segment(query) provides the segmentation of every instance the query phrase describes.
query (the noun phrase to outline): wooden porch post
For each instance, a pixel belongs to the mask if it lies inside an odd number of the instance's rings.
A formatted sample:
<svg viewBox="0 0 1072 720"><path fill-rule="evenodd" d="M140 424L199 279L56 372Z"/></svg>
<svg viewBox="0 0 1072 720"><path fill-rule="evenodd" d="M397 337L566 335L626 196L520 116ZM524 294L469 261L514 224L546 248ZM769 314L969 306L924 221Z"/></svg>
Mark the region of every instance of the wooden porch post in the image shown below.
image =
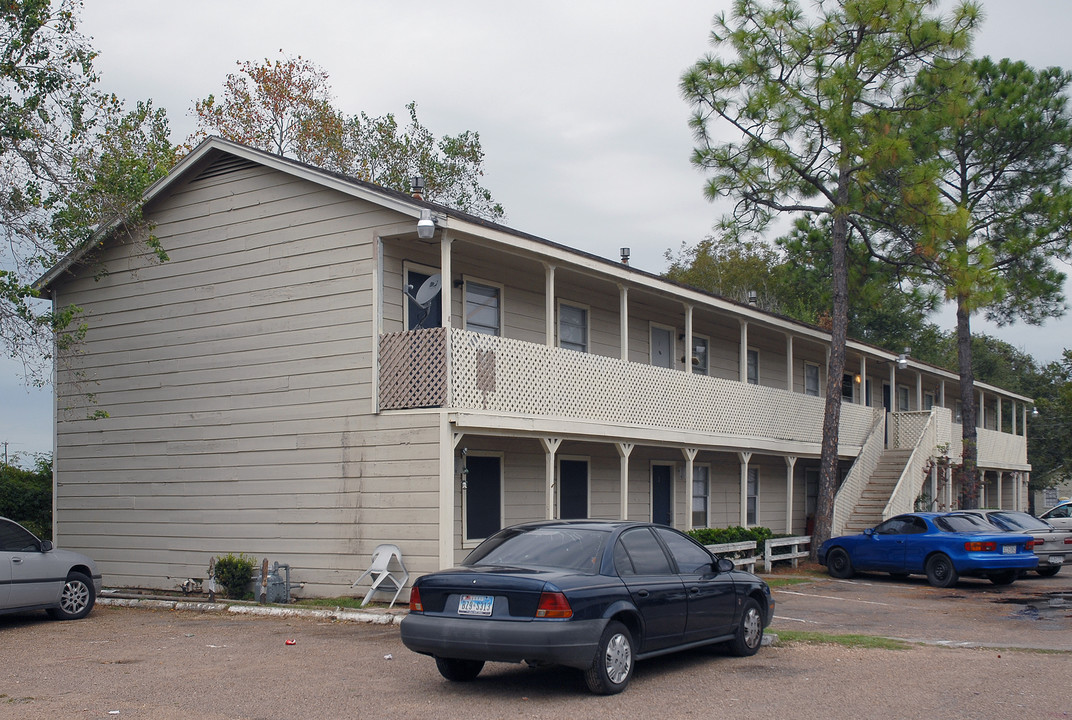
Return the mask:
<svg viewBox="0 0 1072 720"><path fill-rule="evenodd" d="M555 265L545 264L545 343L547 347L555 347Z"/></svg>
<svg viewBox="0 0 1072 720"><path fill-rule="evenodd" d="M786 502L787 506L786 517L786 533L792 535L793 533L793 511L794 489L794 469L797 458L793 456L786 456L785 460L787 468L786 479Z"/></svg>
<svg viewBox="0 0 1072 720"><path fill-rule="evenodd" d="M694 460L698 453L698 448L680 448L686 460L685 467L686 509L686 516L684 530L687 532L693 529L692 514L692 502L693 494L692 485L694 477ZM691 366L691 362L686 364Z"/></svg>
<svg viewBox="0 0 1072 720"><path fill-rule="evenodd" d="M747 494L748 466L752 453L748 452L737 452L740 463L740 523L741 527L747 527Z"/></svg>
<svg viewBox="0 0 1072 720"><path fill-rule="evenodd" d="M540 441L545 453L545 487L546 509L546 519L554 519L556 515L555 471L555 455L562 441L561 438L549 437L540 437Z"/></svg>

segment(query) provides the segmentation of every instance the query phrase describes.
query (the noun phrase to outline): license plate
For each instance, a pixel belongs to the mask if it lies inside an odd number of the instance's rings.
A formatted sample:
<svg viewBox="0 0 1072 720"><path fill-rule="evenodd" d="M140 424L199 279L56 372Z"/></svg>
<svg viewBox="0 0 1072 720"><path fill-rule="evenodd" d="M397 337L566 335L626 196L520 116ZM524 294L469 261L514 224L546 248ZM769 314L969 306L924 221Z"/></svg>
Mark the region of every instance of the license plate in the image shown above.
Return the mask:
<svg viewBox="0 0 1072 720"><path fill-rule="evenodd" d="M460 600L458 610L458 614L483 616L491 616L493 608L494 600L493 596L475 595L463 595Z"/></svg>
<svg viewBox="0 0 1072 720"><path fill-rule="evenodd" d="M1064 560L1064 555L1050 555L1048 559L1050 565L1062 565Z"/></svg>
<svg viewBox="0 0 1072 720"><path fill-rule="evenodd" d="M1003 545L1002 550L1003 554L1016 554L1017 550L1016 545Z"/></svg>

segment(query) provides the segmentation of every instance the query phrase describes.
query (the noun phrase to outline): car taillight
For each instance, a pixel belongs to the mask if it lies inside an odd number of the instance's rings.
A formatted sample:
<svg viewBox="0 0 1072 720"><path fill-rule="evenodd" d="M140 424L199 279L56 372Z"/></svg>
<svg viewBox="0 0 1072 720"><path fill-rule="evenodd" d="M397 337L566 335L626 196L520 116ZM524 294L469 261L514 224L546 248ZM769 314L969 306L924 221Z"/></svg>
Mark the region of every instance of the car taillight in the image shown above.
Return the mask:
<svg viewBox="0 0 1072 720"><path fill-rule="evenodd" d="M971 552L988 552L996 550L996 542L990 542L970 541L965 543L965 550Z"/></svg>
<svg viewBox="0 0 1072 720"><path fill-rule="evenodd" d="M1027 541L1025 544L1025 550L1033 550L1034 547L1043 545L1045 541L1042 539L1036 539L1038 538Z"/></svg>
<svg viewBox="0 0 1072 720"><path fill-rule="evenodd" d="M416 585L411 588L409 603L409 608L410 612L423 612L423 605L421 601L420 592Z"/></svg>
<svg viewBox="0 0 1072 720"><path fill-rule="evenodd" d="M1071 537L1064 539L1064 544L1068 545L1072 545L1072 537Z"/></svg>
<svg viewBox="0 0 1072 720"><path fill-rule="evenodd" d="M570 618L573 614L571 606L562 592L542 592L536 612L536 618Z"/></svg>

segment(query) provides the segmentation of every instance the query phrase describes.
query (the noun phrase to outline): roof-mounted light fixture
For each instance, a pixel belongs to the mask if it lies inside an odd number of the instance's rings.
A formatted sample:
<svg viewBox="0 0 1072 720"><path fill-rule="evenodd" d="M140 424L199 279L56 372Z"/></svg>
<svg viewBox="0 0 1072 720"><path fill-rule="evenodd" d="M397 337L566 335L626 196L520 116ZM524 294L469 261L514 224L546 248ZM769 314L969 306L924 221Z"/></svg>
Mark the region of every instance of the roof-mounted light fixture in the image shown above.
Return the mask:
<svg viewBox="0 0 1072 720"><path fill-rule="evenodd" d="M411 193L415 198L423 199L423 195L425 188L425 182L423 177L418 175L412 177L411 184Z"/></svg>
<svg viewBox="0 0 1072 720"><path fill-rule="evenodd" d="M631 252L630 248L626 247L622 247L620 250L620 256L622 264L628 265Z"/></svg>
<svg viewBox="0 0 1072 720"><path fill-rule="evenodd" d="M431 210L422 208L420 217L417 223L417 233L419 238L427 240L432 238L436 229L437 225L436 219L433 215Z"/></svg>

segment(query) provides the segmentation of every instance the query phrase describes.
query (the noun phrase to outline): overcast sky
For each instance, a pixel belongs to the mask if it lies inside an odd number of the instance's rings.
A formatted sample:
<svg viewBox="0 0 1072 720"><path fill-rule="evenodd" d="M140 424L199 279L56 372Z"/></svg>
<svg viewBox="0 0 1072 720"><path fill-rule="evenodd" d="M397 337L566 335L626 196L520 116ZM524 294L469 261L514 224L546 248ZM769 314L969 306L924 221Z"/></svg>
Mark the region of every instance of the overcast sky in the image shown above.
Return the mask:
<svg viewBox="0 0 1072 720"><path fill-rule="evenodd" d="M151 0L87 0L81 27L96 49L103 87L132 103L149 98L169 113L174 141L183 141L195 128L190 112L194 100L218 92L238 61L301 55L328 72L337 107L348 113L405 116L405 103L416 100L419 118L435 135L477 130L486 154L484 184L505 207L509 226L614 260L620 247L631 247L633 266L656 273L665 270L665 251L702 240L721 211L702 196L702 175L690 165L689 109L677 92L680 74L707 51L712 16L731 7L731 0L646 0L434 1L308 0L299 4L274 0L192 0L180 3ZM1022 59L1035 66L1072 67L1072 4L1064 0L983 0L986 18L975 42L976 54ZM8 441L8 454L52 451L52 390L28 392L17 378L18 365L0 364L0 442ZM1041 327L989 328L978 320L973 327L1004 339L1047 363L1072 344L1072 319ZM951 312L935 320L951 328Z"/></svg>

